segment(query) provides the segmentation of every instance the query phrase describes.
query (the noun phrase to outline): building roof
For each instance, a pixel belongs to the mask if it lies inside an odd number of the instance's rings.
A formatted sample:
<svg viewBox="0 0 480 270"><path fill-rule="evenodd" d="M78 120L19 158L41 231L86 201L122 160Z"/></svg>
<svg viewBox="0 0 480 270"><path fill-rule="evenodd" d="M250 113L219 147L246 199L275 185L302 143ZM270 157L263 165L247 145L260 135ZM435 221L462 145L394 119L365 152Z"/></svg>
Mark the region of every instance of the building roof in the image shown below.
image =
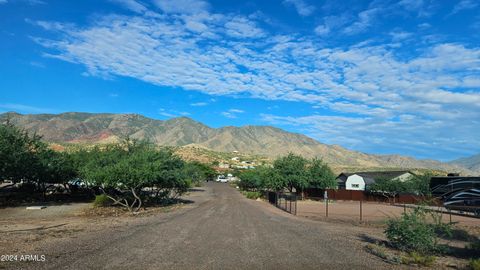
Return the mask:
<svg viewBox="0 0 480 270"><path fill-rule="evenodd" d="M341 177L343 175L347 177L347 178L352 175L358 175L365 179L364 180L366 184L370 184L374 183L376 179L384 178L385 179L393 179L398 177L404 174L409 173L413 175L412 171L408 171L402 170L404 171L378 171L362 172L342 173L337 177L337 179Z"/></svg>

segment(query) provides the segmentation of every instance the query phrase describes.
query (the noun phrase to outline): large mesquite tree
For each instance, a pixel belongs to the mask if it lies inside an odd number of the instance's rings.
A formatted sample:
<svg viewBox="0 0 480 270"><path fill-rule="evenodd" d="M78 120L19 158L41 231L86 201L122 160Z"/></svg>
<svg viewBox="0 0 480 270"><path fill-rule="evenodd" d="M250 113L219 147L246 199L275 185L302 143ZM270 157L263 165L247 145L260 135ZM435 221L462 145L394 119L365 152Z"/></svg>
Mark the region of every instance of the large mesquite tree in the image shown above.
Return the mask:
<svg viewBox="0 0 480 270"><path fill-rule="evenodd" d="M337 184L333 173L326 163L319 159L315 159L309 160L297 155L291 153L286 156L278 158L274 162L273 167L258 167L252 170L246 170L240 174L241 181L239 185L242 189L251 190L266 189L279 191L285 188L291 191L295 190L298 191L308 187L325 188L336 188Z"/></svg>
<svg viewBox="0 0 480 270"><path fill-rule="evenodd" d="M37 181L40 177L39 173L42 165L40 159L39 154L46 150L46 146L40 141L40 137L35 135L30 136L26 131L19 129L10 123L0 124L0 180L10 180L16 183L22 181Z"/></svg>
<svg viewBox="0 0 480 270"><path fill-rule="evenodd" d="M153 146L143 143L139 143L128 141L124 144L107 146L102 149L98 147L92 150L90 160L82 169L82 175L91 186L97 186L116 204L124 206L134 213L142 207L144 200L157 197L178 196L187 190L189 186L189 181L185 178L184 169L185 163L170 151L166 150L156 150Z"/></svg>
<svg viewBox="0 0 480 270"><path fill-rule="evenodd" d="M4 124L0 124L0 180L10 180L16 183L21 181L34 184L38 190L44 191L47 184L66 183L77 175L76 171L68 154L56 152L49 148L48 145L41 141L41 137L35 134L31 135L8 122Z"/></svg>
<svg viewBox="0 0 480 270"><path fill-rule="evenodd" d="M289 153L288 155L280 158L274 161L274 167L275 171L277 171L281 181L290 192L294 190L298 191L304 188L308 187L309 179L307 168L308 160L300 156Z"/></svg>

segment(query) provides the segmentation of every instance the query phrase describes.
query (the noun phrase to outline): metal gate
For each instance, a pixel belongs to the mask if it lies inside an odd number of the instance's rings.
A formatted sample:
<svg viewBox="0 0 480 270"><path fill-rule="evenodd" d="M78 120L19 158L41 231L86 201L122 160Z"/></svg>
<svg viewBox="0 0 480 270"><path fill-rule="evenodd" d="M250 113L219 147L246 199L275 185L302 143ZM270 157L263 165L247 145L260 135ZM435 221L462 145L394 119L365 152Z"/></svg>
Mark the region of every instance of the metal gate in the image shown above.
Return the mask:
<svg viewBox="0 0 480 270"><path fill-rule="evenodd" d="M270 203L283 210L291 214L296 215L297 213L297 196L295 193L273 192L268 192L268 199Z"/></svg>

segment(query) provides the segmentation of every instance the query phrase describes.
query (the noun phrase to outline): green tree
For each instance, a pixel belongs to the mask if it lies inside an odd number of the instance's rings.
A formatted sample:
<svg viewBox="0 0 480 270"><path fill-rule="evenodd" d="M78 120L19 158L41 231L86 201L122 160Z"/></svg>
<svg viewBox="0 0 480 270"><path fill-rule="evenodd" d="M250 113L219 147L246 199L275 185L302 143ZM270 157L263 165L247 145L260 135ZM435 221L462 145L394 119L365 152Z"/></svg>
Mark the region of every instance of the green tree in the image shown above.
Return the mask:
<svg viewBox="0 0 480 270"><path fill-rule="evenodd" d="M276 169L271 167L258 167L262 170L259 171L262 178L262 183L263 187L270 190L279 191L283 189L287 186L287 184L284 177L282 177Z"/></svg>
<svg viewBox="0 0 480 270"><path fill-rule="evenodd" d="M309 187L319 188L322 189L337 188L337 183L333 172L327 164L320 159L315 159L312 160L308 169L309 177Z"/></svg>
<svg viewBox="0 0 480 270"><path fill-rule="evenodd" d="M308 187L309 181L309 177L307 167L308 161L304 158L293 153L289 153L288 155L280 158L274 161L274 169L278 174L281 180L280 180L282 184L285 184L285 186L291 193L294 188L297 192L303 188Z"/></svg>
<svg viewBox="0 0 480 270"><path fill-rule="evenodd" d="M428 172L427 173L420 175L415 175L411 177L407 180L408 184L410 185L409 190L414 193L419 195L428 196L431 194L430 186L430 182L432 175L432 173Z"/></svg>
<svg viewBox="0 0 480 270"><path fill-rule="evenodd" d="M38 153L39 160L41 165L41 169L39 172L39 179L41 179L42 191L43 189L44 193L47 188L52 187L57 191L59 187L55 187L55 184L62 184L65 189L70 191L68 184L68 181L73 179L78 176L78 172L71 157L68 153L61 152L57 152L50 149L46 149Z"/></svg>
<svg viewBox="0 0 480 270"><path fill-rule="evenodd" d="M262 169L261 167L257 167L257 168L249 170L242 171L239 175L240 180L239 185L239 186L242 190L255 191L263 188L264 186L264 176L261 171Z"/></svg>
<svg viewBox="0 0 480 270"><path fill-rule="evenodd" d="M185 173L186 177L190 179L192 183L196 184L194 185L199 185L201 182L213 180L216 174L215 170L211 167L205 164L201 163L197 161L193 161L185 164Z"/></svg>
<svg viewBox="0 0 480 270"><path fill-rule="evenodd" d="M39 154L47 149L46 145L40 141L40 137L34 134L31 137L27 132L16 127L8 122L0 125L0 179L5 180L10 180L16 183L21 181L32 182L38 182L42 172L42 165L40 161Z"/></svg>
<svg viewBox="0 0 480 270"><path fill-rule="evenodd" d="M143 203L146 199L157 198L165 198L176 197L180 195L188 189L190 183L185 176L184 163L179 157L173 155L172 151L163 149L159 151L155 150L152 146L147 144L134 142L127 142L127 144L113 145L105 147L104 149L96 148L91 151L91 157L89 161L82 170L82 175L90 185L99 186L104 193L116 204L122 205L132 212L136 212L142 207ZM144 191L149 187L149 192Z"/></svg>
<svg viewBox="0 0 480 270"><path fill-rule="evenodd" d="M377 178L374 183L368 186L368 190L371 192L380 194L390 199L391 197L393 200L395 203L395 198L399 193L410 192L412 191L412 186L410 182L398 180L399 179Z"/></svg>

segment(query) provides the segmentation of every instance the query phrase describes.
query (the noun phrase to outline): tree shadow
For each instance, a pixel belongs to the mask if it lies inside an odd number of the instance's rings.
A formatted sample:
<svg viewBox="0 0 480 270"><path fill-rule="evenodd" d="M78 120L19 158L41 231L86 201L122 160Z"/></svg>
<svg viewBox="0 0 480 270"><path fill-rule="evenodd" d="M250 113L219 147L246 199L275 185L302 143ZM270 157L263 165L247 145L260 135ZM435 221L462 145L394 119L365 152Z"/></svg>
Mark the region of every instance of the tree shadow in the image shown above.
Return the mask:
<svg viewBox="0 0 480 270"><path fill-rule="evenodd" d="M359 234L358 236L361 241L366 242L372 244L381 244L385 246L387 246L389 245L388 241L386 241L382 239L370 236L371 235L363 234Z"/></svg>

